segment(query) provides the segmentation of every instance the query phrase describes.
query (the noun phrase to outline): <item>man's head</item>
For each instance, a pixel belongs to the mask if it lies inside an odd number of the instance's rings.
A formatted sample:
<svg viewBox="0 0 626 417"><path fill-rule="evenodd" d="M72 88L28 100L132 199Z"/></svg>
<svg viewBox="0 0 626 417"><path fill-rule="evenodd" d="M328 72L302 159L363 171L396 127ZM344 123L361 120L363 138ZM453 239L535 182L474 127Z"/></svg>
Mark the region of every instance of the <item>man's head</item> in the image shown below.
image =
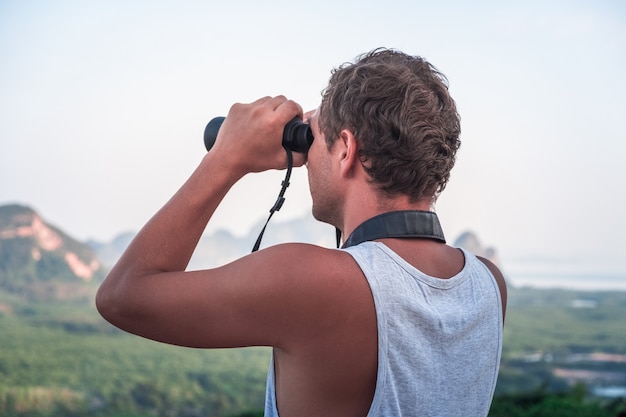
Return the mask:
<svg viewBox="0 0 626 417"><path fill-rule="evenodd" d="M388 196L407 195L411 201L432 200L444 189L455 161L456 152L459 147L460 121L455 104L448 91L446 78L425 60L392 50L378 49L360 57L354 64L348 63L333 71L329 84L323 94L319 117L320 128L326 139L329 150L343 128L350 130L358 141L360 161L374 184Z"/></svg>

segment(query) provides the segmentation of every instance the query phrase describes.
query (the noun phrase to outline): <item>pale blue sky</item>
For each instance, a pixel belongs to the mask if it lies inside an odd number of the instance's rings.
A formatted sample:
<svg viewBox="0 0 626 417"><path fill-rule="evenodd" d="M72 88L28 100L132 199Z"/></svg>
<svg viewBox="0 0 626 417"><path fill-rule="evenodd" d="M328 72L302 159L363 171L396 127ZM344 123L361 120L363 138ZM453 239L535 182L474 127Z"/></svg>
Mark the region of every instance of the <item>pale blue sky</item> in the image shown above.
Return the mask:
<svg viewBox="0 0 626 417"><path fill-rule="evenodd" d="M32 206L48 220L80 239L109 239L121 231L136 230L170 197L196 166L203 154L202 131L212 116L225 114L232 103L251 101L263 95L285 94L309 109L316 107L332 67L381 45L424 56L447 75L462 117L462 146L450 185L436 206L450 240L466 229L475 230L486 244L496 246L505 260L529 257L568 260L575 266L626 273L626 164L626 139L623 126L626 115L626 5L620 1L440 2L400 1L320 1L311 3L238 1L0 1L0 204L17 202ZM283 173L271 172L244 179L223 204L210 228L229 228L238 233L264 218L278 191ZM274 222L302 216L310 210L305 170L296 171L285 205Z"/></svg>

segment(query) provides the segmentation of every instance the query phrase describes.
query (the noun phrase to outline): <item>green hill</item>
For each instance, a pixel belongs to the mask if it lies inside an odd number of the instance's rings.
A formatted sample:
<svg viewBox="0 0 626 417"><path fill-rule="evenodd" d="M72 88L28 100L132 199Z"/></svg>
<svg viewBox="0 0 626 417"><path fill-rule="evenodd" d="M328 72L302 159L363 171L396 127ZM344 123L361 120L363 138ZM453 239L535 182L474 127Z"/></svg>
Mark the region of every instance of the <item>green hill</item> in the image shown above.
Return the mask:
<svg viewBox="0 0 626 417"><path fill-rule="evenodd" d="M93 250L86 245L70 237L57 228L45 222L41 216L31 208L18 205L0 206L0 289L35 300L50 299L64 300L78 298L87 299L91 294L91 290L102 279L104 272Z"/></svg>

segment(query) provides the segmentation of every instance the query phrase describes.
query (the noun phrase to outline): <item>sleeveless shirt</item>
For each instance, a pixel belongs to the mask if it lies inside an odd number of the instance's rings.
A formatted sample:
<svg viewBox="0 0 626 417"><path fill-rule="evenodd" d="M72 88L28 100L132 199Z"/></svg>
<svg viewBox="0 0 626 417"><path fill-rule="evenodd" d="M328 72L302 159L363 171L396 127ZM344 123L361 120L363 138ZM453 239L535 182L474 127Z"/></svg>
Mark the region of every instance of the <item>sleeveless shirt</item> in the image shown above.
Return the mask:
<svg viewBox="0 0 626 417"><path fill-rule="evenodd" d="M366 242L343 250L351 254L362 270L370 286L376 310L378 333L378 367L375 393L367 417L434 416L487 417L495 389L502 347L502 306L498 285L488 268L472 254L464 250L465 264L461 272L446 280L426 275L411 265L381 242ZM267 377L265 417L277 417L274 368L272 358Z"/></svg>

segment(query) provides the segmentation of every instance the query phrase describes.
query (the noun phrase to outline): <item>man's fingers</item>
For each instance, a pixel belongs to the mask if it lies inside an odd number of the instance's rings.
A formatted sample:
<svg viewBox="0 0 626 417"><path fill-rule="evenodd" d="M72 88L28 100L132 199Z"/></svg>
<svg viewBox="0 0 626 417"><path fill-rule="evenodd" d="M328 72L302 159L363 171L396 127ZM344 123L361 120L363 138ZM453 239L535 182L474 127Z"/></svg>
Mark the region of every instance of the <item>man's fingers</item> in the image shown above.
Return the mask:
<svg viewBox="0 0 626 417"><path fill-rule="evenodd" d="M288 101L286 97L282 95L277 95L279 96L272 97L268 97L266 101L264 101L265 106L266 105L273 110L275 110L285 102Z"/></svg>
<svg viewBox="0 0 626 417"><path fill-rule="evenodd" d="M268 109L277 113L276 115L279 119L286 120L285 124L294 117L297 116L301 118L303 117L303 110L301 106L292 100L287 99L284 95L279 95L277 96L268 96L262 97L251 103L248 106Z"/></svg>
<svg viewBox="0 0 626 417"><path fill-rule="evenodd" d="M262 97L249 104L254 105L260 105L265 103L274 98L270 96L264 96L266 97Z"/></svg>
<svg viewBox="0 0 626 417"><path fill-rule="evenodd" d="M287 122L297 116L302 119L303 115L303 110L301 106L293 100L288 100L286 99L276 107L274 111L281 117L279 118L286 120Z"/></svg>

